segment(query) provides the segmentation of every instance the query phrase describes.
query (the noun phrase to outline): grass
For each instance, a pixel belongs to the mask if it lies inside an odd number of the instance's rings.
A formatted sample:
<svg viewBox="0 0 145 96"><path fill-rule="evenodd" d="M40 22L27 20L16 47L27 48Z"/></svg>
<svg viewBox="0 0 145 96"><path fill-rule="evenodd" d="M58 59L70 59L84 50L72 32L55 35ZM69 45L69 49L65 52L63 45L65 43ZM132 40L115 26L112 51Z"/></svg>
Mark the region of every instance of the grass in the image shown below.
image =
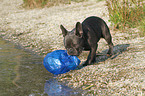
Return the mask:
<svg viewBox="0 0 145 96"><path fill-rule="evenodd" d="M145 36L145 16L142 21L141 20L139 28L142 32L140 34L141 36Z"/></svg>
<svg viewBox="0 0 145 96"><path fill-rule="evenodd" d="M24 4L25 7L32 8L41 8L47 6L47 7L54 6L60 4L69 4L72 2L70 1L77 2L81 2L86 1L88 0L23 0Z"/></svg>
<svg viewBox="0 0 145 96"><path fill-rule="evenodd" d="M144 2L145 4L144 0L106 0L108 8L110 20L114 26L115 28L120 29L123 31L126 27L128 28L132 28L139 27L139 28L143 33L144 35L145 31L145 26L144 28L145 22L144 23L145 19L144 17L145 15L145 6Z"/></svg>

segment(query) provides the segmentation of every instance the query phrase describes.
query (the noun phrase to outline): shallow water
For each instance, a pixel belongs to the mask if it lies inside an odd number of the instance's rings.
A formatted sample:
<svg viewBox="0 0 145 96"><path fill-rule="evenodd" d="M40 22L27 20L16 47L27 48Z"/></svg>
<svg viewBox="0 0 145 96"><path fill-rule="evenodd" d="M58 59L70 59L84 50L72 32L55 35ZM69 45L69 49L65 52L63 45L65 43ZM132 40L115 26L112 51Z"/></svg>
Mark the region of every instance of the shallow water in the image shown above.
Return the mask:
<svg viewBox="0 0 145 96"><path fill-rule="evenodd" d="M0 96L28 96L32 94L43 94L44 92L44 85L47 79L52 78L52 76L43 66L42 62L43 58L39 56L35 55L31 52L28 52L23 49L20 48L9 42L5 41L0 38Z"/></svg>
<svg viewBox="0 0 145 96"><path fill-rule="evenodd" d="M16 46L15 45L0 38L0 96L41 96L47 96L47 92L44 91L47 91L45 87L46 87L47 82L53 78L53 75L48 72L44 67L42 62L43 60L43 58L39 56L25 50ZM48 90L49 92L49 89Z"/></svg>

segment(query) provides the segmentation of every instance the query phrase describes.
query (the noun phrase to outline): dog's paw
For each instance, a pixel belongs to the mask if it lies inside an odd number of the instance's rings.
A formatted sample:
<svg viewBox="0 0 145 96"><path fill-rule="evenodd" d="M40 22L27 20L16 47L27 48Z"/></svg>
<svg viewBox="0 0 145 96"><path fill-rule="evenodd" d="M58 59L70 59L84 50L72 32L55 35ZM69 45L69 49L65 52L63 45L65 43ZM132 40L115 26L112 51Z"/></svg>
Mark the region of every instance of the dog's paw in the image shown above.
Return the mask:
<svg viewBox="0 0 145 96"><path fill-rule="evenodd" d="M112 54L108 54L105 56L110 57L112 56Z"/></svg>
<svg viewBox="0 0 145 96"><path fill-rule="evenodd" d="M84 67L82 63L81 65L77 66L76 70L82 69Z"/></svg>
<svg viewBox="0 0 145 96"><path fill-rule="evenodd" d="M90 65L91 65L96 61L92 62L85 61L85 62L82 63L82 64L84 67Z"/></svg>
<svg viewBox="0 0 145 96"><path fill-rule="evenodd" d="M109 57L110 57L114 54L109 52L108 52L107 55Z"/></svg>

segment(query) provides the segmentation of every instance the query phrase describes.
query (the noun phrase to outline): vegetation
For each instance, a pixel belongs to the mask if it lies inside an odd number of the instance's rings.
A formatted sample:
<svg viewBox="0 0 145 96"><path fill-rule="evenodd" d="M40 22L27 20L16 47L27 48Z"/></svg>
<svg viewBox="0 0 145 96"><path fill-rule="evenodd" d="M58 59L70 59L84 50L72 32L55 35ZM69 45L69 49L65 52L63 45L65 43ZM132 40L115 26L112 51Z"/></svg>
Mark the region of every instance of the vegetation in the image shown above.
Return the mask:
<svg viewBox="0 0 145 96"><path fill-rule="evenodd" d="M60 4L60 3L65 4L69 4L72 2L70 1L77 2L88 1L86 0L23 0L25 6L30 8L34 8L38 7L36 8L47 6L48 7Z"/></svg>
<svg viewBox="0 0 145 96"><path fill-rule="evenodd" d="M141 31L141 35L144 36L145 34L145 16L144 18L145 14L145 0L106 0L108 8L109 13L110 21L115 28L120 29L123 31L127 28L134 28L136 27L140 29ZM79 2L88 1L86 0L23 0L25 7L32 8L39 8L47 6L47 7L54 6L60 4L70 4L72 2Z"/></svg>
<svg viewBox="0 0 145 96"><path fill-rule="evenodd" d="M145 13L145 3L144 5L145 1L143 0L107 0L107 4L110 18L110 20L114 26L115 27L119 29L120 29L124 30L126 27L130 28L139 27L145 36L145 17L144 19Z"/></svg>

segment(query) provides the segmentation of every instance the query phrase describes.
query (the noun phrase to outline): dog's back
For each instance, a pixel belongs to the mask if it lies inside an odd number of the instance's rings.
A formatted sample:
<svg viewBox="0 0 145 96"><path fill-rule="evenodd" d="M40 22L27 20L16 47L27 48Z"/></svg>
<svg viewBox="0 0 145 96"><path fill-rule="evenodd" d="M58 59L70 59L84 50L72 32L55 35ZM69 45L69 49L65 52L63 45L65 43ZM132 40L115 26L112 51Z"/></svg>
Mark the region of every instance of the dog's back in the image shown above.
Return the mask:
<svg viewBox="0 0 145 96"><path fill-rule="evenodd" d="M88 34L92 37L93 36L94 37L95 36L97 40L94 40L98 42L98 40L101 40L99 39L104 37L104 33L105 34L109 32L110 34L109 29L107 25L104 20L98 17L92 16L87 18L82 22L82 23L84 35L88 35Z"/></svg>

